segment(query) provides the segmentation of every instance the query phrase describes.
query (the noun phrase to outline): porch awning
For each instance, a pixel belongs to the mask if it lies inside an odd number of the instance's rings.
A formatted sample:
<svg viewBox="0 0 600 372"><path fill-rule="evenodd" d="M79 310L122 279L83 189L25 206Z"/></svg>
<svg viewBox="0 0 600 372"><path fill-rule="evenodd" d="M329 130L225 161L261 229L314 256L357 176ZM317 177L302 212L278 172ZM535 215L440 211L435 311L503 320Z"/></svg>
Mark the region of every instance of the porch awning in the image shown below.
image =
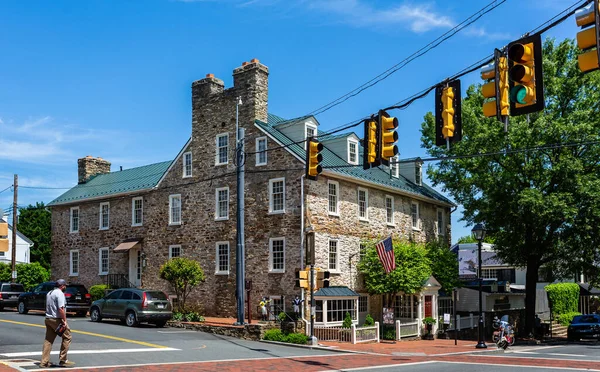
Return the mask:
<svg viewBox="0 0 600 372"><path fill-rule="evenodd" d="M114 252L125 252L136 246L142 240L137 238L135 239L129 239L124 241L117 246L114 250Z"/></svg>
<svg viewBox="0 0 600 372"><path fill-rule="evenodd" d="M359 294L345 286L331 286L333 287L322 288L315 292L314 296L317 297L359 297Z"/></svg>

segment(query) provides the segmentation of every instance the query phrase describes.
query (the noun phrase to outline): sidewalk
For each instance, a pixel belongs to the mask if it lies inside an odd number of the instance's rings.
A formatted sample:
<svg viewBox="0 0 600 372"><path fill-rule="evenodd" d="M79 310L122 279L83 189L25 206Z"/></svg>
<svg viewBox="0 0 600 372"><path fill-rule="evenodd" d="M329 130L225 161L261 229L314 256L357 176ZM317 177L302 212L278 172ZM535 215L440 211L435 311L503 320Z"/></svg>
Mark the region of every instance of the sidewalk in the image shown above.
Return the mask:
<svg viewBox="0 0 600 372"><path fill-rule="evenodd" d="M454 353L476 352L475 346L478 342L467 340L458 340L455 347L454 340L438 339L433 340L410 340L391 342L393 341L386 341L378 343L362 343L356 344L326 341L320 341L319 344L327 347L331 347L340 350L345 350L355 352L373 353L391 355L408 355L415 356L436 355ZM482 349L489 351L496 349L495 345L488 345L488 349Z"/></svg>

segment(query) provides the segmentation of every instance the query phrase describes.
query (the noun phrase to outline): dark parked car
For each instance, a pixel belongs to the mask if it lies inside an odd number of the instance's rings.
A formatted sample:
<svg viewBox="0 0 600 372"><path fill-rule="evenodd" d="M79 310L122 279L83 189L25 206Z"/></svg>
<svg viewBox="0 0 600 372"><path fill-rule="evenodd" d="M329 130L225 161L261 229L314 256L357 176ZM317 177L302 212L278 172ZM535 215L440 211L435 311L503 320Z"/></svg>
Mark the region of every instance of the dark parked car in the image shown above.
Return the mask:
<svg viewBox="0 0 600 372"><path fill-rule="evenodd" d="M46 304L46 295L55 288L55 282L45 282L37 286L30 292L22 293L18 299L18 312L22 314L27 314L29 310L45 310ZM79 316L85 316L91 304L91 297L84 285L78 284L68 284L65 291L66 307L67 312L74 312Z"/></svg>
<svg viewBox="0 0 600 372"><path fill-rule="evenodd" d="M94 322L99 322L104 318L112 318L119 319L128 326L135 326L141 322L146 322L155 324L159 327L163 327L172 317L172 306L165 292L149 290L130 288L125 289L118 289L113 291L103 298L93 302L90 311L90 319Z"/></svg>
<svg viewBox="0 0 600 372"><path fill-rule="evenodd" d="M572 321L568 328L568 340L572 341L576 341L583 338L593 338L600 340L600 315L592 314L587 315L583 315L575 316Z"/></svg>
<svg viewBox="0 0 600 372"><path fill-rule="evenodd" d="M12 283L6 283L0 282L0 310L2 310L6 307L17 307L18 302L18 298L21 293L25 292L24 288L22 284Z"/></svg>

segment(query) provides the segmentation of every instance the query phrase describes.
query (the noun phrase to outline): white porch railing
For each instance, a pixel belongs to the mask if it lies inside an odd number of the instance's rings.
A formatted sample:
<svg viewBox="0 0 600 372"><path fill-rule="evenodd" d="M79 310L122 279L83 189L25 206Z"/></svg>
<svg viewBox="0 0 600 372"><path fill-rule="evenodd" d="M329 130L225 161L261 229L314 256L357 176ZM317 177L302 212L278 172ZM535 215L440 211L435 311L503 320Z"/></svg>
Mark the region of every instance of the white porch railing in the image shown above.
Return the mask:
<svg viewBox="0 0 600 372"><path fill-rule="evenodd" d="M396 324L396 340L400 340L404 337L420 336L421 324L419 318L414 321L410 322L401 322L401 320L397 320L395 326Z"/></svg>
<svg viewBox="0 0 600 372"><path fill-rule="evenodd" d="M321 341L330 341L347 342L355 344L365 342L370 342L374 341L379 342L380 338L379 329L379 322L375 322L375 326L361 327L357 327L353 324L351 328L316 326L314 328L314 334L317 339ZM310 332L308 328L306 332Z"/></svg>

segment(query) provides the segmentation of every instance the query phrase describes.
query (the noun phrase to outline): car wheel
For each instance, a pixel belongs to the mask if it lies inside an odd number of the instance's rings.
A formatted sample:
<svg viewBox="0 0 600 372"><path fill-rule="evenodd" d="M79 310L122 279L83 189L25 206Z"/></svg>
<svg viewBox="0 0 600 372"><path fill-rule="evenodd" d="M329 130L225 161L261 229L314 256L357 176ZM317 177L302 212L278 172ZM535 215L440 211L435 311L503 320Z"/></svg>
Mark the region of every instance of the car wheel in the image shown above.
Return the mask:
<svg viewBox="0 0 600 372"><path fill-rule="evenodd" d="M155 323L157 327L161 328L165 326L167 323L167 321L160 321Z"/></svg>
<svg viewBox="0 0 600 372"><path fill-rule="evenodd" d="M102 319L100 312L98 308L95 307L91 310L90 315L90 320L93 322L100 322Z"/></svg>
<svg viewBox="0 0 600 372"><path fill-rule="evenodd" d="M28 309L25 303L26 302L20 301L18 305L18 312L21 314L26 314L28 313Z"/></svg>
<svg viewBox="0 0 600 372"><path fill-rule="evenodd" d="M125 322L127 326L132 327L136 326L138 323L137 319L136 318L135 312L131 311L129 311L126 315Z"/></svg>

